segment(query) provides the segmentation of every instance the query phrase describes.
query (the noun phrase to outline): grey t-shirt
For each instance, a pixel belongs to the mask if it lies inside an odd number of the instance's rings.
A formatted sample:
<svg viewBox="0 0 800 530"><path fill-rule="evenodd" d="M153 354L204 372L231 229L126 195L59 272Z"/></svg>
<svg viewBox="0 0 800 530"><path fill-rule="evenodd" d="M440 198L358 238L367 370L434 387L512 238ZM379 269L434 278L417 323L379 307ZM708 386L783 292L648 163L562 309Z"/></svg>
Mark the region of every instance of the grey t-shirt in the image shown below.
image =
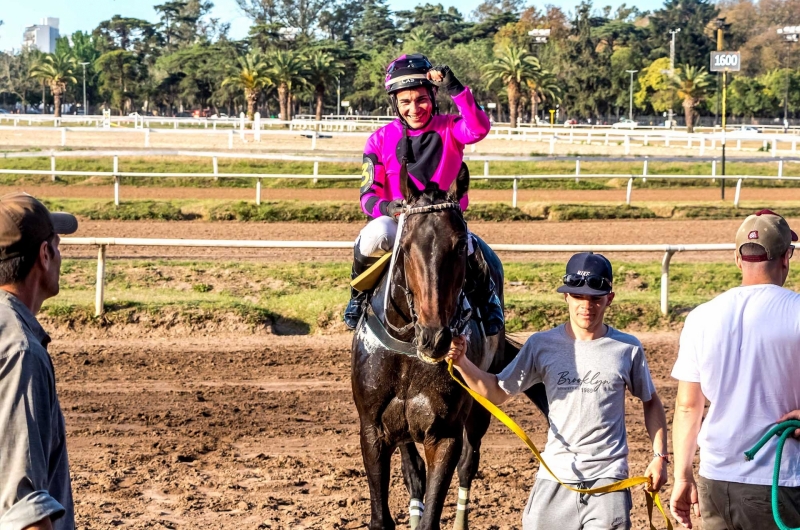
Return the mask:
<svg viewBox="0 0 800 530"><path fill-rule="evenodd" d="M574 483L602 478L626 478L628 474L627 454L628 450L625 423L625 389L643 401L650 401L655 390L641 343L634 336L623 333L609 326L605 336L592 341L576 341L567 335L565 324L551 330L535 334L528 339L518 355L497 377L501 388L510 395L518 394L540 382L544 383L550 408L548 439L543 456L554 473L564 481ZM554 480L544 468L540 468L539 477Z"/></svg>
<svg viewBox="0 0 800 530"><path fill-rule="evenodd" d="M15 297L0 288L0 530L14 530L29 526L47 517L51 518L55 530L74 530L75 524L66 443L65 423L56 392L54 369L46 348L50 340L32 313Z"/></svg>

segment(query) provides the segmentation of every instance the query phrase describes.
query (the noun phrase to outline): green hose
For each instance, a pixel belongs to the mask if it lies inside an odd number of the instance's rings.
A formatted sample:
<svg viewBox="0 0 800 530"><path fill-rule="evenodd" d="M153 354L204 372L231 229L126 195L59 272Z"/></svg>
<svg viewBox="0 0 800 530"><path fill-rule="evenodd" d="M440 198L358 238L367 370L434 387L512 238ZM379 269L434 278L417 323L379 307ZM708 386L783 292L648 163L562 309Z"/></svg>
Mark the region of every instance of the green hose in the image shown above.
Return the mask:
<svg viewBox="0 0 800 530"><path fill-rule="evenodd" d="M773 435L779 435L779 439L777 444L771 495L771 501L773 517L777 525L780 530L800 530L800 528L792 528L787 526L781 518L779 511L779 479L782 455L785 441L796 429L800 429L800 420L789 420L776 425L763 436L754 447L744 453L747 461L752 461L755 455L767 442Z"/></svg>

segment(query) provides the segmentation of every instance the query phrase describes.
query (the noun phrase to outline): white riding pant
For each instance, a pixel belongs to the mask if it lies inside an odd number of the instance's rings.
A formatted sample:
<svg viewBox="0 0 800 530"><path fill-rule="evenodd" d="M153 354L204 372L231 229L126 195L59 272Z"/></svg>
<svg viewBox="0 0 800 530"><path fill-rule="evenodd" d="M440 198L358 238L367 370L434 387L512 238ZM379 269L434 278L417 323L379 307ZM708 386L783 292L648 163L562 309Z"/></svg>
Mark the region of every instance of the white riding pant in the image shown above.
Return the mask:
<svg viewBox="0 0 800 530"><path fill-rule="evenodd" d="M362 256L376 258L392 251L397 234L398 223L388 216L381 216L370 221L361 231L356 241L359 251ZM471 256L474 252L474 244L472 234L468 231L468 252Z"/></svg>

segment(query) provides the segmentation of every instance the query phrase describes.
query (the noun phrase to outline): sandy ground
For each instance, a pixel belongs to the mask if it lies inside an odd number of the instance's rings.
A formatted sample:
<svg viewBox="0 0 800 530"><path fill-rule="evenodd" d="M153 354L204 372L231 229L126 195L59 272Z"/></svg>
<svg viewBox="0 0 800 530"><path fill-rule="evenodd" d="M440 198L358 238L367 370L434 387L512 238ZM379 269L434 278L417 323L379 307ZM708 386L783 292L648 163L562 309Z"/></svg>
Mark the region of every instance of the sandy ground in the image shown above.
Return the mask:
<svg viewBox="0 0 800 530"><path fill-rule="evenodd" d="M471 222L470 229L490 243L523 244L660 244L731 243L740 223L736 220L616 220L612 221L536 222ZM355 241L363 223L243 223L235 222L81 221L76 237L225 239ZM166 247L112 247L108 249L108 257L149 259L164 258L191 259L244 259L268 262L286 262L331 260L346 261L353 258L350 250L263 249L217 249ZM506 261L564 261L571 254L557 253L523 253L501 252L500 257ZM672 262L693 261L725 261L730 257L728 252L689 252L675 255ZM621 253L607 253L612 260L646 262L659 261L663 253ZM64 257L96 259L96 247L64 246ZM792 225L800 226L800 219L788 219Z"/></svg>
<svg viewBox="0 0 800 530"><path fill-rule="evenodd" d="M66 417L78 529L135 528L205 528L348 529L365 528L369 513L368 490L359 448L357 418L350 391L349 335L299 337L247 336L196 337L189 339L82 340L80 336L56 337L50 348L56 370L61 404ZM536 464L523 444L494 420L484 443L481 471L473 486L472 529L520 529L520 514L535 476ZM668 376L676 355L677 333L642 334L656 385L671 418L677 386ZM629 397L626 417L630 440L632 474L642 474L652 453L642 419L641 405ZM518 398L506 407L541 448L546 438L546 423L530 403ZM400 528L408 528L407 498L395 457L390 506ZM645 529L644 493L634 492L634 529ZM451 528L456 499L453 485L445 507L443 528ZM668 499L669 483L663 498Z"/></svg>
<svg viewBox="0 0 800 530"><path fill-rule="evenodd" d="M542 141L538 141L538 135L531 135L527 141L503 139L492 134L475 146L475 151L468 147L466 152L470 154L506 154L521 155L540 154L622 156L626 154L622 142L612 142L605 146L604 133L597 134L590 145L569 141L569 130L556 129L558 139L551 154L549 137L545 135ZM66 133L66 148L106 148L145 149L145 130L115 128L106 131L86 128L74 129ZM204 150L229 150L229 138L227 129L223 132L192 130L176 131L155 129L150 133L149 148L154 149L174 148ZM307 152L312 146L310 132L298 132L289 134L273 135L263 135L260 142L253 141L252 134L247 134L244 142L237 133L233 134L233 150L294 153ZM45 149L57 149L62 147L61 130L41 127L34 129L0 129L0 145L7 149L25 149L33 147ZM699 142L695 140L692 147L688 147L686 141L674 142L667 148L662 141L654 146L652 140L647 147L637 140L631 143L630 154L656 156L700 155ZM316 150L322 153L361 153L368 135L325 137L324 133L316 142ZM771 153L757 150L764 145L760 142L744 142L740 151L733 140L726 156L755 156L772 157ZM796 156L798 152L792 152L790 142L779 143L778 154L784 156ZM721 155L720 143L714 151L707 141L704 156Z"/></svg>
<svg viewBox="0 0 800 530"><path fill-rule="evenodd" d="M120 186L120 200L145 199L156 200L179 199L202 200L210 199L255 201L255 182L251 188L138 187L130 186ZM554 190L522 189L518 190L518 202L543 202L554 203L595 202L624 203L626 199L626 188L597 190ZM697 188L633 189L631 204L645 206L647 202L690 202L701 201L722 203L719 187ZM13 186L0 186L0 195L16 191L24 191L40 198L80 198L113 200L114 195L113 186L83 186L17 185ZM344 201L358 201L359 191L354 184L352 188L311 189L303 188L262 188L261 200ZM800 188L749 188L746 183L741 190L741 200L770 202L781 201L800 201ZM512 190L490 190L474 189L469 194L472 201L512 202ZM736 180L728 180L725 203L732 204L734 199Z"/></svg>

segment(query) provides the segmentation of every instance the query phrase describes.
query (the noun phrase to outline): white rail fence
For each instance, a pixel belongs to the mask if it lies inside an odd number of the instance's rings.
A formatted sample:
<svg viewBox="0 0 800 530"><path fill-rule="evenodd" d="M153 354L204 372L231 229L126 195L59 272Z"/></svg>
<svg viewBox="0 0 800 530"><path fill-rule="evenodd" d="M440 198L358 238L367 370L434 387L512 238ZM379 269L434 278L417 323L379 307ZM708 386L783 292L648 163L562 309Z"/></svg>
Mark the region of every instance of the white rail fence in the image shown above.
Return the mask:
<svg viewBox="0 0 800 530"><path fill-rule="evenodd" d="M297 155L269 154L240 154L161 150L145 152L131 151L87 151L49 152L50 170L12 169L0 169L0 174L50 176L54 182L58 176L96 176L113 178L115 205L120 206L120 177L145 178L247 178L256 180L256 192L255 203L260 206L262 195L262 179L310 179L315 183L319 180L361 180L361 174L339 175L319 174L319 162L360 162L360 157L312 157ZM519 183L524 180L575 179L627 179L626 204L632 205L633 184L636 178L646 182L647 178L656 179L691 180L710 180L714 183L717 178L737 181L733 205L739 207L743 183L747 180L792 181L800 180L800 176L784 176L785 163L798 163L798 159L777 160L776 174L768 176L756 175L721 175L717 173L718 161L712 158L711 175L685 174L654 174L648 172L649 163L680 159L652 158L646 156L642 159L594 158L589 160L602 162L621 161L642 163L642 174L596 173L581 173L581 157L565 158L560 160L574 160L576 172L568 174L507 175L490 173L490 161L524 161L535 162L543 159L534 157L512 157L469 155L463 158L467 161L483 161L483 175L473 175L471 179L501 180L512 181L512 207L517 208ZM145 156L148 152L159 155L204 157L212 159L212 172L127 172L119 170L119 156ZM268 173L241 173L219 172L218 163L219 158L243 158L313 162L313 172L308 174ZM71 171L57 170L56 159L60 157L81 157L100 156L112 157L112 171ZM1 158L43 158L43 153L6 153Z"/></svg>
<svg viewBox="0 0 800 530"><path fill-rule="evenodd" d="M107 248L111 246L160 247L207 247L212 248L295 249L299 248L320 249L352 249L353 241L277 241L231 240L161 239L131 238L88 238L66 237L61 239L61 245L97 246L98 250L95 303L95 317L104 313L104 302L106 259ZM491 248L498 252L521 252L525 253L560 252L574 253L579 252L663 252L661 274L660 308L663 315L667 315L669 308L669 277L670 263L674 254L684 252L734 251L735 244L687 244L683 245L663 244L637 245L535 245L513 244L490 244Z"/></svg>
<svg viewBox="0 0 800 530"><path fill-rule="evenodd" d="M67 146L67 133L74 135L102 132L107 134L140 135L145 148L150 148L151 134L172 135L220 135L228 137L228 149L234 149L236 136L242 144L261 141L262 137L295 137L299 134L310 139L310 149L316 150L318 138L333 138L356 137L365 139L376 129L386 123L377 120L352 122L304 120L285 121L256 119L250 122L241 117L232 121L209 120L184 122L177 118L148 118L147 127L144 121L133 127L69 127L62 125L70 122L67 117L55 120L56 126L49 128L19 125L20 121L34 122L36 118L11 115L0 115L0 122L12 120L14 125L0 125L0 131L41 131L45 129L60 131L60 146ZM785 133L736 131L724 135L720 132L712 133L689 133L678 131L652 129L630 130L608 128L602 129L589 129L538 127L499 127L495 126L486 139L549 143L549 154L555 154L556 144L579 144L603 146L622 145L627 156L633 147L659 146L669 148L697 149L702 157L706 151L720 150L724 141L739 151L768 151L777 158L779 151L797 153L797 145L800 138L800 129ZM174 124L173 129L149 127L151 121L170 122ZM178 129L179 123L186 123L194 127ZM77 116L75 123L92 119ZM117 117L121 123L132 118ZM469 149L474 153L476 147L474 143ZM218 124L231 127L217 129Z"/></svg>

